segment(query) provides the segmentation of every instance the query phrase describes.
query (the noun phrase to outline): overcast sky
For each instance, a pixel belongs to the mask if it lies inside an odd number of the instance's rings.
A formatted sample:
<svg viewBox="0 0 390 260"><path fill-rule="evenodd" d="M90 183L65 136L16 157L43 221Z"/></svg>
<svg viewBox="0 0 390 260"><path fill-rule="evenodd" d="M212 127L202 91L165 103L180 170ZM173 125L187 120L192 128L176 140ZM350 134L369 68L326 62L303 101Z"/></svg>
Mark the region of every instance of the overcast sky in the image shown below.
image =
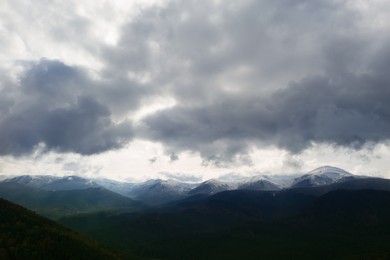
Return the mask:
<svg viewBox="0 0 390 260"><path fill-rule="evenodd" d="M390 2L385 0L283 0L197 1L49 0L28 1L22 0L2 0L0 7L0 175L32 174L77 175L139 181L150 178L172 178L185 181L198 181L210 178L232 179L263 173L302 173L323 165L333 165L354 173L390 177L390 18Z"/></svg>

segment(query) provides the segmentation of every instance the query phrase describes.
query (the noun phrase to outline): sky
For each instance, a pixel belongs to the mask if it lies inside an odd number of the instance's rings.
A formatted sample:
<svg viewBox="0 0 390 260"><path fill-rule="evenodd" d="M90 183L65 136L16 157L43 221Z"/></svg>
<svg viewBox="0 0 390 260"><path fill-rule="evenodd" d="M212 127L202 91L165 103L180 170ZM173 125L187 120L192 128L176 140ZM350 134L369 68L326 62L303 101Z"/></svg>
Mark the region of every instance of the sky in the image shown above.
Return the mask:
<svg viewBox="0 0 390 260"><path fill-rule="evenodd" d="M77 175L97 178L104 177L135 182L155 178L194 182L215 178L228 181L259 174L284 174L303 173L324 165L336 166L353 173L390 178L390 44L390 2L385 0L278 0L204 1L88 0L80 1L40 0L36 1L1 0L0 9L0 175Z"/></svg>

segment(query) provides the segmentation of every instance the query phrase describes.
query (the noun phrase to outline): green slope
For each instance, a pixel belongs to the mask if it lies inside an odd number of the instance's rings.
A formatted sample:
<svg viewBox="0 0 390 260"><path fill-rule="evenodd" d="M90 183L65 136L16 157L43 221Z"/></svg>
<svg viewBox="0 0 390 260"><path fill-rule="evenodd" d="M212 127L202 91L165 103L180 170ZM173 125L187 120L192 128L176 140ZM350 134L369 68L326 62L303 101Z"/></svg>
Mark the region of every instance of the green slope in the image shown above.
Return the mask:
<svg viewBox="0 0 390 260"><path fill-rule="evenodd" d="M0 198L0 259L121 259L118 255L104 248L97 243L59 225L17 205L4 200Z"/></svg>
<svg viewBox="0 0 390 260"><path fill-rule="evenodd" d="M143 208L142 204L131 199L120 195L103 188L93 188L78 190L48 191L16 183L0 183L0 197L21 205L27 208L35 211L50 218L57 218L62 216L96 211L125 209L132 210Z"/></svg>

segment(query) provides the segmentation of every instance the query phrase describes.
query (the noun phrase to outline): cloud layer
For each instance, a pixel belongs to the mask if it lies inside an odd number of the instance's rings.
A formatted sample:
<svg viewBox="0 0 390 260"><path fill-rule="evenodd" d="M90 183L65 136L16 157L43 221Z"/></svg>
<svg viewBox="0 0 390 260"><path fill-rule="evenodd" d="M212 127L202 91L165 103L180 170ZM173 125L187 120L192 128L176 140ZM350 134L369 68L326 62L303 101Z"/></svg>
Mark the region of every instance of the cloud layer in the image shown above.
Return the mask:
<svg viewBox="0 0 390 260"><path fill-rule="evenodd" d="M367 18L366 10L360 9L351 2L338 1L245 1L235 5L229 3L202 5L175 2L156 14L151 14L136 25L146 23L152 32L171 32L163 37L157 33L160 45L166 46L164 55L174 58L163 65L175 71L169 79L171 90L178 101L176 106L143 119L145 137L164 143L171 149L199 151L205 159L216 161L246 160L244 155L253 147L276 146L294 153L300 152L315 143L327 143L333 145L352 147L357 149L368 143L382 142L389 139L389 87L390 80L386 72L389 68L389 40L379 34L389 29L388 24L377 26L374 21Z"/></svg>
<svg viewBox="0 0 390 260"><path fill-rule="evenodd" d="M390 7L385 1L374 0L369 6L358 1L300 0L246 1L167 1L162 4L145 7L130 19L113 7L108 12L114 19L109 28L98 21L103 9L76 8L76 4L72 2L61 12L61 3L53 1L47 15L29 27L32 31L27 33L22 20L8 15L8 22L0 30L3 34L13 36L0 42L5 51L1 57L15 62L12 69L1 68L0 79L0 155L20 155L29 153L38 147L59 152L72 152L89 155L122 147L135 139L144 139L162 143L173 161L179 159L182 151L198 152L206 162L211 161L221 165L227 162L251 163L248 155L253 148L276 147L298 154L316 143L361 149L364 145L387 142L390 138L390 78L388 74L390 63L389 35L390 23L385 13ZM139 110L153 105L160 98L172 98L176 104L172 107L158 110L138 120L130 118ZM67 55L54 55L55 51L39 50L39 38L46 47ZM55 14L54 9L62 19L53 24L47 23ZM22 72L14 73L16 64L22 59ZM6 7L22 8L20 2L10 3ZM44 13L39 5L31 15ZM26 54L22 57L16 54L22 49ZM109 17L101 17L108 25ZM80 56L71 54L74 48ZM25 42L14 47L14 42ZM29 62L35 55L39 58Z"/></svg>

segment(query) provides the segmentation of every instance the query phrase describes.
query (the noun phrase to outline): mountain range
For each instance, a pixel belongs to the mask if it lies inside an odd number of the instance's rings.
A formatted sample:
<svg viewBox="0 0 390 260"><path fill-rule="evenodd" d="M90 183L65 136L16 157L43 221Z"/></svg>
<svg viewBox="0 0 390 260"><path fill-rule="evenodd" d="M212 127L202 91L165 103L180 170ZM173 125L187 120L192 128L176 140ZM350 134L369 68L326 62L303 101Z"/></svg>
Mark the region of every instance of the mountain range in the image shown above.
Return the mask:
<svg viewBox="0 0 390 260"><path fill-rule="evenodd" d="M235 182L225 182L214 178L201 183L185 183L172 180L155 179L140 183L121 182L108 179L90 179L77 176L18 176L5 178L0 183L0 197L21 205L40 214L55 220L60 224L90 237L130 259L136 255L143 259L309 259L317 258L328 259L388 259L390 255L387 242L390 238L390 226L388 222L390 215L390 180L386 179L355 175L338 168L325 166L301 175L259 175ZM15 228L18 224L13 222L5 228ZM0 249L0 254L11 254Z"/></svg>
<svg viewBox="0 0 390 260"><path fill-rule="evenodd" d="M91 236L102 243L126 255L133 253L147 258L166 259L374 259L389 259L390 255L388 244L390 237L390 180L375 178L357 178L322 186L293 188L276 191L247 190L243 189L221 191L213 195L198 194L159 207L136 213L109 214L90 214L61 218L60 223L80 232Z"/></svg>
<svg viewBox="0 0 390 260"><path fill-rule="evenodd" d="M287 175L283 176L273 175L263 175L255 176L239 182L225 182L215 179L208 180L201 183L187 183L170 180L153 179L140 183L135 183L123 182L107 179L90 179L77 176L67 176L63 177L53 176L33 176L27 175L8 178L0 182L1 187L11 186L16 184L45 191L56 192L62 191L96 189L101 188L100 192L106 192L110 191L125 197L133 199L149 205L159 205L198 194L211 195L224 191L241 189L271 191L276 191L285 189L311 187L327 185L353 179L364 178L368 177L354 175L344 170L334 167L324 166L302 175ZM6 198L12 199L4 191L0 193Z"/></svg>

